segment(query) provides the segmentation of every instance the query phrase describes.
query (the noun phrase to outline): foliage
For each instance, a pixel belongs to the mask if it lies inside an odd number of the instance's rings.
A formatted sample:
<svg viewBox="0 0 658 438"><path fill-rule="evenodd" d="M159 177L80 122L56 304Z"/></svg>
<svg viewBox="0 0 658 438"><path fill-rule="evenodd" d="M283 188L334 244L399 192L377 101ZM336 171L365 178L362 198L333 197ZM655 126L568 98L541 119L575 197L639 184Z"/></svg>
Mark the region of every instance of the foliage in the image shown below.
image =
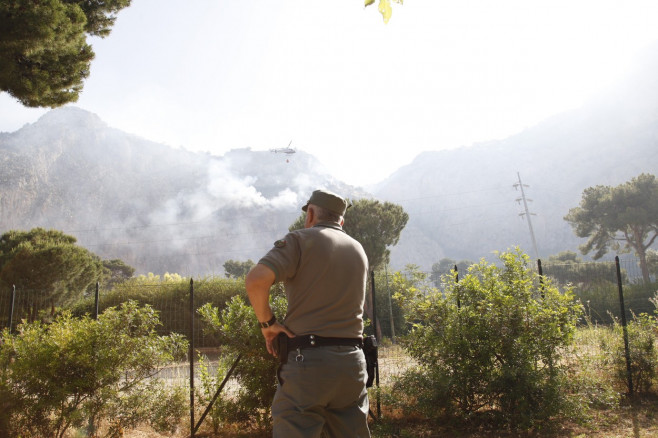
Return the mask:
<svg viewBox="0 0 658 438"><path fill-rule="evenodd" d="M127 302L119 308L108 309L96 320L86 317L78 319L65 312L48 326L39 322L22 324L16 336L4 331L0 345L0 377L3 400L9 400L2 413L5 423L16 434L61 437L72 427L79 427L91 421L96 427L101 419L109 419L116 428L124 428L144 422L157 423L160 428L172 428L171 423L180 420L178 413L164 410L162 404L166 399L169 408L180 407L180 397L166 397L162 391L155 391L155 382L151 378L167 363L184 357L187 346L181 335L158 336L155 329L159 323L157 313L150 307L140 307L134 302ZM179 400L179 404L171 405L172 400ZM135 411L135 406L144 406L139 410Z"/></svg>
<svg viewBox="0 0 658 438"><path fill-rule="evenodd" d="M111 260L103 260L103 277L101 282L106 289L111 289L116 285L127 280L133 276L136 269L128 265L123 261L119 259L113 259Z"/></svg>
<svg viewBox="0 0 658 438"><path fill-rule="evenodd" d="M413 330L406 343L406 349L419 366L406 374L396 385L403 393L408 403L430 417L446 414L465 419L486 410L511 427L525 428L563 413L567 402L563 388L566 374L560 362L562 349L571 343L581 309L568 289L563 294L549 283L540 290L537 275L528 268L529 258L518 250L500 254L501 268L483 261L470 267L467 274L457 282L454 276L444 276L445 291L428 294L411 292L406 295L396 295L407 310Z"/></svg>
<svg viewBox="0 0 658 438"><path fill-rule="evenodd" d="M242 296L234 296L225 308L221 310L209 304L204 305L199 312L211 331L219 338L222 346L222 355L230 360L234 360L241 353L241 360L233 374L240 386L237 395L232 399L225 401L225 405L221 408L224 421L243 423L256 422L262 428L268 427L271 421L269 410L276 388L276 371L278 364L277 360L268 354L258 322L251 308ZM275 314L281 318L285 314L286 304L280 285L274 285L275 290L270 297L270 304Z"/></svg>
<svg viewBox="0 0 658 438"><path fill-rule="evenodd" d="M645 282L649 283L649 273L646 260L646 251L655 241L658 236L658 182L653 174L641 174L630 181L615 187L598 185L584 190L580 206L569 210L564 219L569 222L578 237L588 238L587 242L580 247L584 255L595 250L593 258L598 260L610 250L629 252L632 248L640 260L640 264Z"/></svg>
<svg viewBox="0 0 658 438"><path fill-rule="evenodd" d="M585 262L574 251L565 251L548 257L547 263L542 263L543 275L552 281L554 285L560 288L569 288L585 307L591 322L598 323L611 323L610 311L619 312L619 299L615 264L608 262ZM622 272L624 282L628 277Z"/></svg>
<svg viewBox="0 0 658 438"><path fill-rule="evenodd" d="M397 245L401 233L408 221L409 217L402 207L394 203L365 199L361 199L353 202L351 207L346 211L344 229L346 233L361 243L368 258L370 269L376 270L389 263L390 253L388 247Z"/></svg>
<svg viewBox="0 0 658 438"><path fill-rule="evenodd" d="M468 260L462 260L458 262L452 259L448 258L442 258L439 262L432 265L431 270L430 278L433 283L437 287L441 287L441 278L445 275L454 272L455 266L457 269L457 273L464 273L467 271L468 267L475 263L475 262Z"/></svg>
<svg viewBox="0 0 658 438"><path fill-rule="evenodd" d="M397 302L392 299L394 292L392 281L393 274L388 274L384 271L377 271L375 274L375 299L378 328L378 332L380 343L384 336L391 337L403 335L405 328L405 319L401 308ZM374 334L374 326L368 318L367 323L364 328L366 336Z"/></svg>
<svg viewBox="0 0 658 438"><path fill-rule="evenodd" d="M234 260L230 260L226 261L223 265L225 272L225 276L228 278L244 278L249 271L255 264L250 258L246 261L242 262Z"/></svg>
<svg viewBox="0 0 658 438"><path fill-rule="evenodd" d="M212 365L207 356L199 354L198 360L199 374L201 386L196 388L196 393L199 404L207 407L212 400L219 385L230 368L230 365L226 357L220 357L214 374L212 371ZM212 428L213 434L217 435L222 427L226 425L225 421L230 415L231 404L226 396L219 396L212 406L206 417Z"/></svg>
<svg viewBox="0 0 658 438"><path fill-rule="evenodd" d="M130 4L130 0L109 0L101 2L94 0L7 0L0 3L0 14L2 18L0 28L0 91L6 91L26 106L35 107L43 106L56 107L77 100L84 80L89 74L91 60L95 57L92 48L86 41L86 34L104 37L109 34L117 12Z"/></svg>
<svg viewBox="0 0 658 438"><path fill-rule="evenodd" d="M550 256L547 263L542 264L543 275L552 280L557 287L569 287L584 306L590 322L597 323L612 324L615 317L620 315L619 289L615 262L585 262L575 253L571 251L565 251L556 255ZM630 282L628 274L625 269L620 269L627 318L631 318L633 313L650 312L653 308L649 301L656 289L656 283Z"/></svg>
<svg viewBox="0 0 658 438"><path fill-rule="evenodd" d="M160 334L179 333L189 336L190 318L190 279L184 278L177 274L167 274L162 277L151 274L144 276L135 277L117 285L110 291L101 290L99 304L100 311L109 307L117 306L126 301L133 300L143 305L149 305L159 312L162 324L159 330ZM234 295L246 296L244 286L244 280L236 280L217 277L209 277L194 281L194 308L197 309L204 304L209 303L222 310ZM203 322L199 318L195 318L195 343L197 347L219 346L219 340L212 334L206 333L202 330ZM93 314L94 308L94 297L87 297L70 308L75 315Z"/></svg>
<svg viewBox="0 0 658 438"><path fill-rule="evenodd" d="M626 324L631 367L631 378L634 391L647 393L651 388L658 372L658 351L656 347L656 334L658 334L658 318L644 313L635 317ZM621 388L627 386L628 378L625 346L624 342L623 327L617 318L611 330L614 336L601 338L601 349L606 352L604 364L611 368L611 376Z"/></svg>
<svg viewBox="0 0 658 438"><path fill-rule="evenodd" d="M543 274L549 276L557 283L561 285L571 284L580 289L587 289L603 281L609 281L616 282L616 272L614 263L598 263L584 262L578 254L572 251L564 251L556 255L549 256L547 263L542 264Z"/></svg>
<svg viewBox="0 0 658 438"><path fill-rule="evenodd" d="M88 287L100 279L103 267L99 258L87 250L75 244L77 239L60 231L35 228L29 231L9 231L0 236L0 282L7 286L16 285L17 289L30 289L42 291L44 299L33 304L45 306L50 305L54 312L54 307L69 304L81 298ZM33 308L29 319L34 320L38 311L43 309Z"/></svg>
<svg viewBox="0 0 658 438"><path fill-rule="evenodd" d="M574 336L574 344L565 360L568 364L568 372L569 392L573 393L581 410L586 413L591 409L608 409L618 407L621 400L620 392L608 370L603 364L608 358L608 353L601 349L602 340L609 338L614 335L610 327L595 324L586 316L585 323L579 327Z"/></svg>
<svg viewBox="0 0 658 438"><path fill-rule="evenodd" d="M646 254L647 266L649 273L655 277L658 277L658 251L652 249L648 249Z"/></svg>
<svg viewBox="0 0 658 438"><path fill-rule="evenodd" d="M405 303L410 303L409 298L422 295L424 296L435 292L428 282L427 274L421 271L418 265L410 264L406 266L404 271L399 271L395 272L387 278L382 278L382 272L378 272L375 278L377 314L381 324L382 333L391 333L390 313L392 313L396 336L402 336L407 334L409 327L406 323L405 311L410 311L411 309L406 309L401 306ZM392 298L389 301L389 293ZM367 334L371 334L368 329Z"/></svg>
<svg viewBox="0 0 658 438"><path fill-rule="evenodd" d="M381 13L383 17L384 23L388 23L392 15L392 11L391 0L380 0L378 8L379 12ZM365 0L364 4L366 7L372 5L376 0ZM393 0L395 3L402 4L403 0Z"/></svg>

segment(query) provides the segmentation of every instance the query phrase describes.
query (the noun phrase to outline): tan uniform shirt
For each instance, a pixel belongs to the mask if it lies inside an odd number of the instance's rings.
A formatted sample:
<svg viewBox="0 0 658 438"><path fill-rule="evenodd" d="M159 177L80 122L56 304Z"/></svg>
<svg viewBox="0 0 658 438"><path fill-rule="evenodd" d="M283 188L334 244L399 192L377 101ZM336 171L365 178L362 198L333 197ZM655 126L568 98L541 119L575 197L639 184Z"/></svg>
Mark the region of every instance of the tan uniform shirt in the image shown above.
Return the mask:
<svg viewBox="0 0 658 438"><path fill-rule="evenodd" d="M284 323L296 335L315 334L320 336L357 338L362 336L363 328L363 316L368 265L366 255L360 243L346 234L337 223L325 222L308 229L296 230L286 235L284 239L277 241L274 246L259 262L274 271L277 282L284 282L288 303L288 310Z"/></svg>

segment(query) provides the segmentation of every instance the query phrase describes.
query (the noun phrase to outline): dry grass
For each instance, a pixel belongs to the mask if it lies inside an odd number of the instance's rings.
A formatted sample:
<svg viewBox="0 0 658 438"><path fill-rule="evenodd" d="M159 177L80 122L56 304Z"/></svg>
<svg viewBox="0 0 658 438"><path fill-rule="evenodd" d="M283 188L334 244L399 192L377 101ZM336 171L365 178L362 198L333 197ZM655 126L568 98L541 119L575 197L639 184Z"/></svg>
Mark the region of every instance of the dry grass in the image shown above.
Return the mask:
<svg viewBox="0 0 658 438"><path fill-rule="evenodd" d="M373 426L373 438L446 438L450 437L473 438L491 438L498 437L505 438L528 437L566 437L581 438L588 437L611 438L658 438L658 395L650 394L623 404L616 408L594 411L590 420L587 425L566 422L555 426L554 430L546 431L533 430L519 433L502 430L496 430L486 424L464 428L449 427L445 425L435 424L422 419L406 418L391 414Z"/></svg>
<svg viewBox="0 0 658 438"><path fill-rule="evenodd" d="M375 422L371 420L372 438L445 438L449 437L472 438L554 437L647 438L658 438L658 393L642 395L616 403L603 404L598 408L592 409L587 420L580 423L568 421L553 425L551 430L533 430L520 433L497 429L486 421L479 424L471 424L467 427L452 427L445 423L431 422L422 418L416 418L389 411L383 406L382 418ZM621 387L611 388L612 384L609 371L600 366L599 361L601 339L612 335L608 328L596 327L585 327L578 330L576 338L576 348L566 357L581 380L604 387L613 394L623 392L625 388ZM380 359L380 384L384 386L389 384L413 363L399 346L389 346L381 350ZM242 425L228 428L218 435L214 435L204 428L196 434L197 437L228 438L262 438L271 436L270 432L246 428ZM124 435L129 438L181 438L190 436L189 427L173 435L159 434L145 429L128 432ZM375 412L375 400L370 401Z"/></svg>
<svg viewBox="0 0 658 438"><path fill-rule="evenodd" d="M514 433L509 431L493 430L485 424L467 429L434 424L419 418L411 418L385 412L382 419L375 423L371 421L372 438L496 438L566 437L577 438L593 437L604 438L658 438L658 395L648 395L614 409L601 410L594 412L590 423L586 426L571 423L561 424L551 431L530 431L522 433ZM270 432L241 428L236 426L216 435L202 429L195 436L201 438L264 438L272 436ZM190 436L189 430L181 430L173 435L161 434L145 429L140 429L125 433L127 438L185 438Z"/></svg>

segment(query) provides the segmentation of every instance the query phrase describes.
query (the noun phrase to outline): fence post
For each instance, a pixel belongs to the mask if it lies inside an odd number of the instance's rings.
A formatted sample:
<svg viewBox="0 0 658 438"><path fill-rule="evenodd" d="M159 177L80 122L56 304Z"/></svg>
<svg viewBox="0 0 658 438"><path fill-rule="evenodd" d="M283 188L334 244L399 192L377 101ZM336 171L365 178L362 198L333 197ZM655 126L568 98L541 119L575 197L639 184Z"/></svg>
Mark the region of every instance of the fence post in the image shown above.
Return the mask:
<svg viewBox="0 0 658 438"><path fill-rule="evenodd" d="M389 314L391 330L391 340L392 344L395 344L395 332L393 312L392 307L392 303L388 280L387 265L385 267L385 271L386 285L388 301L389 309Z"/></svg>
<svg viewBox="0 0 658 438"><path fill-rule="evenodd" d="M12 331L13 318L15 301L16 290L16 286L12 284L12 289L10 307L10 312L8 324L9 333L13 332Z"/></svg>
<svg viewBox="0 0 658 438"><path fill-rule="evenodd" d="M189 348L190 376L190 424L191 438L195 438L195 422L194 407L195 403L194 396L194 323L194 295L193 278L190 281L189 306L190 319Z"/></svg>
<svg viewBox="0 0 658 438"><path fill-rule="evenodd" d="M623 293L622 280L619 257L617 255L615 258L617 278L621 313L621 317L625 350L627 374L629 393L632 397L633 393L633 386L631 370L631 362L627 326Z"/></svg>
<svg viewBox="0 0 658 438"><path fill-rule="evenodd" d="M455 282L458 283L459 281L458 265L454 265L454 270ZM458 288L457 303L458 309L462 308L461 307L459 292L459 290Z"/></svg>
<svg viewBox="0 0 658 438"><path fill-rule="evenodd" d="M376 301L376 297L375 280L374 269L371 272L371 285L373 308L373 326L375 338L377 338L377 322ZM379 390L377 393L377 418L381 418L381 404L379 394ZM375 367L376 372L375 377L376 385L379 389L380 382L379 371L379 366ZM379 339L377 339L378 343L379 343Z"/></svg>
<svg viewBox="0 0 658 438"><path fill-rule="evenodd" d="M99 311L99 283L97 280L96 284L95 295L95 302L94 319L96 320L98 319Z"/></svg>
<svg viewBox="0 0 658 438"><path fill-rule="evenodd" d="M544 287L544 280L541 259L537 259L537 263L538 269L539 279L540 291L542 299L545 298Z"/></svg>

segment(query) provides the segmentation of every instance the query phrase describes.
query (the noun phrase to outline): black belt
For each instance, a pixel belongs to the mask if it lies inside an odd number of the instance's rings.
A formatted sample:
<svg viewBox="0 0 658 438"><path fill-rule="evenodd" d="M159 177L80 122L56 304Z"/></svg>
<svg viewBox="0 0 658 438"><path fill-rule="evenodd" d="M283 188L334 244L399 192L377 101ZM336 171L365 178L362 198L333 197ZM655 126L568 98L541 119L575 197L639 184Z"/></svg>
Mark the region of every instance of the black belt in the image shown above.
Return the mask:
<svg viewBox="0 0 658 438"><path fill-rule="evenodd" d="M287 341L289 351L299 348L308 348L326 346L355 346L363 348L363 338L350 338L324 337L310 334L312 335L307 335L297 336L293 338L288 338Z"/></svg>

